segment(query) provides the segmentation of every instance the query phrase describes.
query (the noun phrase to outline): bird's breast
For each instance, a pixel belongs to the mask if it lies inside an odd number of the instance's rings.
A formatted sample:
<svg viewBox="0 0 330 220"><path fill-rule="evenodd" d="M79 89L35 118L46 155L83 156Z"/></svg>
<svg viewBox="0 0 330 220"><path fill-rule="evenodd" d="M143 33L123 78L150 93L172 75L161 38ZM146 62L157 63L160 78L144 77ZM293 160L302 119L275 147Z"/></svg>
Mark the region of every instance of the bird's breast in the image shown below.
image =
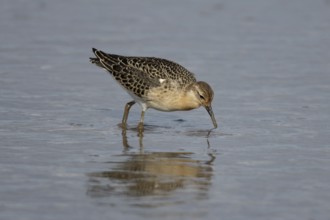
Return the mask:
<svg viewBox="0 0 330 220"><path fill-rule="evenodd" d="M153 108L162 111L180 111L191 110L200 107L200 103L188 92L175 88L170 89L166 89L158 87L159 88L154 88L149 91L147 95L147 105L149 108Z"/></svg>

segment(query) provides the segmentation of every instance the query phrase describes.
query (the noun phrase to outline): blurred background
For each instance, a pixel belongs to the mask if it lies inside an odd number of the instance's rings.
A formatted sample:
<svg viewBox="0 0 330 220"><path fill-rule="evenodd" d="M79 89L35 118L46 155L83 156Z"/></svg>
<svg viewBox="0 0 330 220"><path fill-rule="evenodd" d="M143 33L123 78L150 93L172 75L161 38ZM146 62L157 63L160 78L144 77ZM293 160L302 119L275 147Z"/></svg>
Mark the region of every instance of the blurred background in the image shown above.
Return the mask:
<svg viewBox="0 0 330 220"><path fill-rule="evenodd" d="M329 176L330 158L329 144L330 120L330 0L251 0L163 1L61 0L53 1L1 0L0 6L0 219L107 219L111 218L132 219L298 219L328 219L330 198ZM121 121L124 105L131 99L106 72L89 63L92 46L110 53L134 56L154 56L176 61L195 73L197 79L208 82L215 91L213 109L220 127L207 136L212 124L205 109L168 113L148 110L145 117L146 128L143 137L139 137L134 127L141 116L138 105L132 108L128 121L132 128L125 133L116 125Z"/></svg>

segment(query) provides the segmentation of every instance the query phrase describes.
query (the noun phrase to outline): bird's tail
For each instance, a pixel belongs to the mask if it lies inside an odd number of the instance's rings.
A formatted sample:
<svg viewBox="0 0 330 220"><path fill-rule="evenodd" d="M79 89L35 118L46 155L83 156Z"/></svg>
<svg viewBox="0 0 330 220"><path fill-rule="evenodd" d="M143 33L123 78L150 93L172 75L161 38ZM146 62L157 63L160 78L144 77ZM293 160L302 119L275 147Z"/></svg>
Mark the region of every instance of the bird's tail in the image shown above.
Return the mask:
<svg viewBox="0 0 330 220"><path fill-rule="evenodd" d="M97 56L95 57L90 57L90 62L100 67L104 68L100 61L100 60ZM94 54L95 54L99 51L97 49L93 48L92 49Z"/></svg>

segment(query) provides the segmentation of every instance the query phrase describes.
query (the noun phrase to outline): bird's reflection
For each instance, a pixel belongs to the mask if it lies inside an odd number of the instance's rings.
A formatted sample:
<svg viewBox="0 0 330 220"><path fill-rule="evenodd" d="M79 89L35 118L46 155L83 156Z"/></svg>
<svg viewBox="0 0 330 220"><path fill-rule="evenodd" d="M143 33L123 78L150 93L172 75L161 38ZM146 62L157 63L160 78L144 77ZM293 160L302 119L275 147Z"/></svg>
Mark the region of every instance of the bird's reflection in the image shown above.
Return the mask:
<svg viewBox="0 0 330 220"><path fill-rule="evenodd" d="M193 153L189 152L153 152L143 153L143 135L139 135L139 142L140 152L130 152L130 146L126 135L126 131L122 131L124 152L120 157L125 158L123 161L114 164L114 162L108 162L111 168L98 172L93 172L88 174L89 180L87 194L92 197L102 197L116 195L138 196L159 195L165 195L170 194L179 189L183 189L187 187L193 187L199 195L206 194L211 183L212 173L212 163L215 157L210 155L208 159L204 160L199 160L193 159Z"/></svg>

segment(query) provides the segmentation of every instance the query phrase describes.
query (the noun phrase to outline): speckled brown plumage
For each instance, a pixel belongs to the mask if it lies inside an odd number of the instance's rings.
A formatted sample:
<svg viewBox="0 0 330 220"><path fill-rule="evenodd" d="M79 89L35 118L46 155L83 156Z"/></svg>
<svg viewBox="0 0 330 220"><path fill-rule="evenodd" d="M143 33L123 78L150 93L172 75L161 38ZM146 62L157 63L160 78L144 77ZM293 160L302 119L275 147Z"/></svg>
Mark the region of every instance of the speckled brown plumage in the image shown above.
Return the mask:
<svg viewBox="0 0 330 220"><path fill-rule="evenodd" d="M173 82L175 82L176 86L182 87L186 87L192 83L196 82L194 75L182 66L174 62L164 59L152 57L137 57L123 56L112 54L108 54L96 49L93 49L96 58L90 58L91 62L109 71L122 86L136 95L140 97L145 96L150 88L161 86L160 79L167 80L162 86L165 92L173 86Z"/></svg>

